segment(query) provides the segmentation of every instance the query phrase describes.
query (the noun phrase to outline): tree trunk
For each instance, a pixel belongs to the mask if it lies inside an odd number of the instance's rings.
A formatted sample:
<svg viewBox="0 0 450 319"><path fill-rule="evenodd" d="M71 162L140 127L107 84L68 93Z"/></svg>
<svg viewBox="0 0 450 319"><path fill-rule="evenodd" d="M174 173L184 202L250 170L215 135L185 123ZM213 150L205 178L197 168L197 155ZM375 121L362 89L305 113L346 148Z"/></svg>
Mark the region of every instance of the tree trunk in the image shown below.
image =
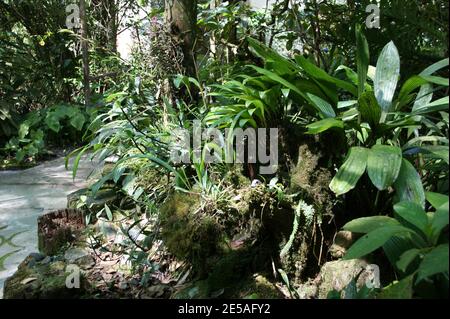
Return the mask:
<svg viewBox="0 0 450 319"><path fill-rule="evenodd" d="M83 66L84 86L85 104L87 108L90 104L90 97L91 93L90 88L90 79L89 60L88 37L88 31L86 15L86 5L85 0L80 0L80 9L81 31L81 38L82 36L81 42L82 50Z"/></svg>
<svg viewBox="0 0 450 319"><path fill-rule="evenodd" d="M186 71L186 75L191 76L195 76L196 73L194 51L196 38L197 4L197 0L165 0L165 17L167 25L170 27L170 31L173 37L178 40L181 41L182 49L184 56L183 65Z"/></svg>

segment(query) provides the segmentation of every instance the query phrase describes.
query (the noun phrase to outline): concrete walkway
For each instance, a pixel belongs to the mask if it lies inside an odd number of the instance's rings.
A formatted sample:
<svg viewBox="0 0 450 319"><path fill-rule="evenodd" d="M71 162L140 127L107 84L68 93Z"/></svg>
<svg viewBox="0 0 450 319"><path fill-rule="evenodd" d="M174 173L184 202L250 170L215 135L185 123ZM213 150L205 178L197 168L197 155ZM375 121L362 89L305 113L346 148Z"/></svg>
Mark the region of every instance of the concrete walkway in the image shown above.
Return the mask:
<svg viewBox="0 0 450 319"><path fill-rule="evenodd" d="M73 181L71 167L66 171L63 157L30 169L19 171L0 171L0 298L3 298L3 286L5 279L14 273L21 261L31 252L37 252L37 218L46 211L66 208L67 202L67 195L78 189L86 187L88 178L102 169L99 164L95 164L86 158L80 162L77 178ZM1 269L2 261L6 269Z"/></svg>

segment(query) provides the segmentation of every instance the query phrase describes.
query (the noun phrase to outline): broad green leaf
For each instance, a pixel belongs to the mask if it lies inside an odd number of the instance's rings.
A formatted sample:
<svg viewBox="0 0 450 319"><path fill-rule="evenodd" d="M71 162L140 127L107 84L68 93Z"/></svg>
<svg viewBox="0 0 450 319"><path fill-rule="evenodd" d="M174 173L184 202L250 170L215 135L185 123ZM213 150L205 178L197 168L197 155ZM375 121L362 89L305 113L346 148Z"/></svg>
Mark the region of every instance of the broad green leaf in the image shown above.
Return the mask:
<svg viewBox="0 0 450 319"><path fill-rule="evenodd" d="M398 202L405 201L415 202L423 208L425 207L425 193L421 179L419 174L411 163L407 159L402 159L402 163L401 167L400 172L394 184L394 188L396 191L396 199Z"/></svg>
<svg viewBox="0 0 450 319"><path fill-rule="evenodd" d="M402 226L392 225L378 228L367 234L362 237L353 244L347 252L344 258L345 260L354 259L360 258L369 254L379 248L383 246L391 237L396 236L410 232L410 230Z"/></svg>
<svg viewBox="0 0 450 319"><path fill-rule="evenodd" d="M436 247L430 252L425 255L420 265L418 270L417 283L426 278L440 273L447 273L448 275L449 269L449 244L444 244Z"/></svg>
<svg viewBox="0 0 450 319"><path fill-rule="evenodd" d="M396 219L386 216L371 216L369 217L365 217L356 219L349 222L342 229L349 231L356 233L369 233L378 228L387 226L391 226L395 225L400 226L400 223Z"/></svg>
<svg viewBox="0 0 450 319"><path fill-rule="evenodd" d="M347 157L344 163L339 170L331 182L329 186L332 191L338 196L344 194L348 192L355 187L358 181L366 170L368 153L368 149L358 147L351 148Z"/></svg>
<svg viewBox="0 0 450 319"><path fill-rule="evenodd" d="M416 257L419 256L420 250L415 248L413 248L403 253L396 264L397 268L403 272L405 272L407 268Z"/></svg>
<svg viewBox="0 0 450 319"><path fill-rule="evenodd" d="M436 209L449 202L449 196L447 195L437 193L433 192L426 192L426 198L429 203Z"/></svg>
<svg viewBox="0 0 450 319"><path fill-rule="evenodd" d="M306 126L307 130L306 134L318 134L328 130L332 128L338 128L343 129L344 127L344 123L340 120L339 120L332 118L327 118L310 124Z"/></svg>
<svg viewBox="0 0 450 319"><path fill-rule="evenodd" d="M364 91L366 82L369 64L369 48L368 43L361 29L360 24L356 28L356 37L357 49L356 56L357 60L358 80L358 96L360 97Z"/></svg>
<svg viewBox="0 0 450 319"><path fill-rule="evenodd" d="M381 293L376 297L379 299L412 299L413 295L413 290L414 274L399 281L395 281L383 289Z"/></svg>
<svg viewBox="0 0 450 319"><path fill-rule="evenodd" d="M375 81L376 71L376 67L375 67L371 65L369 65L368 72L367 77L368 75L368 78L372 80L373 83Z"/></svg>
<svg viewBox="0 0 450 319"><path fill-rule="evenodd" d="M45 122L48 127L56 133L57 133L60 131L61 127L59 120L56 116L50 115L45 118Z"/></svg>
<svg viewBox="0 0 450 319"><path fill-rule="evenodd" d="M373 91L369 91L362 94L359 99L358 102L362 121L368 123L372 129L376 128L379 124L381 116L381 109L374 95Z"/></svg>
<svg viewBox="0 0 450 319"><path fill-rule="evenodd" d="M402 219L418 228L420 230L425 233L427 229L428 225L428 219L426 213L421 206L416 203L412 202L401 202L394 205L394 210Z"/></svg>
<svg viewBox="0 0 450 319"><path fill-rule="evenodd" d="M28 122L24 121L24 122L20 124L18 135L19 139L23 139L28 135L30 127Z"/></svg>
<svg viewBox="0 0 450 319"><path fill-rule="evenodd" d="M435 213L433 214L433 218L431 224L432 239L433 243L436 243L439 239L442 229L444 229L449 223L449 203L447 202L437 209Z"/></svg>
<svg viewBox="0 0 450 319"><path fill-rule="evenodd" d="M385 190L395 182L399 174L402 163L402 152L400 148L386 145L375 145L368 153L367 168L368 174L373 184L380 190Z"/></svg>
<svg viewBox="0 0 450 319"><path fill-rule="evenodd" d="M336 117L335 111L334 110L332 106L326 101L322 99L321 98L309 93L307 93L307 95L309 99L315 108L321 113L322 117L327 118L332 118Z"/></svg>
<svg viewBox="0 0 450 319"><path fill-rule="evenodd" d="M86 121L85 117L81 112L77 112L70 120L70 124L76 129L79 131L81 131Z"/></svg>
<svg viewBox="0 0 450 319"><path fill-rule="evenodd" d="M399 78L400 74L400 59L398 51L392 40L383 49L377 61L376 72L374 83L374 89L376 98L384 113L390 113L392 102Z"/></svg>
<svg viewBox="0 0 450 319"><path fill-rule="evenodd" d="M404 252L417 247L417 243L418 244L422 246L426 246L424 240L415 233L408 236L394 236L389 239L382 247L385 254L391 265L395 266L397 262L401 256ZM417 242L416 239L420 240Z"/></svg>

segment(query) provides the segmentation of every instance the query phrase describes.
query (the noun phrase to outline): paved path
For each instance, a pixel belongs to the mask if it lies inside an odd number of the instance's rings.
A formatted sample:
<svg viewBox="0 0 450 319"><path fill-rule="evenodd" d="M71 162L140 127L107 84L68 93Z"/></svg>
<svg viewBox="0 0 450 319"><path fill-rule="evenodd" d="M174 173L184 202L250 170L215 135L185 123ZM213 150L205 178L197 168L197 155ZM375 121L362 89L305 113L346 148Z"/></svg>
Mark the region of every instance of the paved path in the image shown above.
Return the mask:
<svg viewBox="0 0 450 319"><path fill-rule="evenodd" d="M87 159L80 161L77 177L74 181L71 170L67 171L64 164L64 158L60 158L30 169L19 171L0 171L0 299L3 295L3 285L6 278L13 274L20 263L29 253L37 251L37 217L41 215L46 211L65 208L67 204L67 195L87 185L87 178L99 171L100 167ZM7 258L3 260L6 270L2 268L2 257L8 254Z"/></svg>

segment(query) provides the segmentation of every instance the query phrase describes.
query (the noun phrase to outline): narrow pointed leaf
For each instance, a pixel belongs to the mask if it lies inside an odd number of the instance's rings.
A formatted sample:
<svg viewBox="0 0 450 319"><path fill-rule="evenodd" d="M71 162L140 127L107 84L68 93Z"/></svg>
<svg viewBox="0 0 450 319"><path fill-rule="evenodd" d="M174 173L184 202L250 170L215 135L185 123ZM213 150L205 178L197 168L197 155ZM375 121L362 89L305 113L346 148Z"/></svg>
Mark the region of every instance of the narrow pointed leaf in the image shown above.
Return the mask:
<svg viewBox="0 0 450 319"><path fill-rule="evenodd" d="M362 121L368 123L372 129L376 128L379 124L381 116L381 109L374 95L373 91L369 91L362 94L358 100L359 110L361 117Z"/></svg>
<svg viewBox="0 0 450 319"><path fill-rule="evenodd" d="M369 48L368 43L361 29L359 24L356 29L356 34L357 52L356 56L357 60L358 80L358 97L364 92L367 76L369 64Z"/></svg>

